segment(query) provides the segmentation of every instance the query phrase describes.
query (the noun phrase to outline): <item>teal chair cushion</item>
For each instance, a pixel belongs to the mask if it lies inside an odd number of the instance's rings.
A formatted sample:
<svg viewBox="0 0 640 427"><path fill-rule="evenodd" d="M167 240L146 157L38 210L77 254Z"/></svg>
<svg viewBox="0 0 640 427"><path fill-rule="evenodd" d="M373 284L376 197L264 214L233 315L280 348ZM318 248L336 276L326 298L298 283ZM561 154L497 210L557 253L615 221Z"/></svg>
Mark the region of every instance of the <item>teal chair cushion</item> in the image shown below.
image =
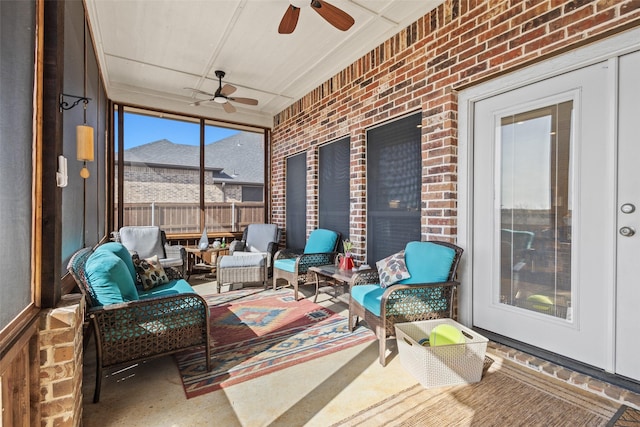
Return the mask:
<svg viewBox="0 0 640 427"><path fill-rule="evenodd" d="M289 259L279 259L274 262L274 268L278 269L292 273L294 273L295 269L295 267L296 259L292 258L287 258Z"/></svg>
<svg viewBox="0 0 640 427"><path fill-rule="evenodd" d="M148 290L144 291L139 291L139 295L140 299L144 299L154 297L190 293L196 293L186 280L182 279L172 280L165 284L159 285Z"/></svg>
<svg viewBox="0 0 640 427"><path fill-rule="evenodd" d="M377 284L372 284L368 285L363 285L353 286L351 290L351 298L357 302L368 311L379 317L381 308L381 298L385 290Z"/></svg>
<svg viewBox="0 0 640 427"><path fill-rule="evenodd" d="M447 281L452 263L455 257L455 251L450 248L430 242L416 242L408 242L405 248L405 259L406 265L411 277L400 281L399 284L410 284L435 283Z"/></svg>
<svg viewBox="0 0 640 427"><path fill-rule="evenodd" d="M107 250L94 252L87 260L85 267L85 273L87 280L95 295L99 305L105 305L130 301L139 299L138 293L129 271L124 261L119 257L113 253Z"/></svg>
<svg viewBox="0 0 640 427"><path fill-rule="evenodd" d="M116 242L109 242L104 244L103 244L96 248L96 252L103 251L108 251L113 253L123 260L129 271L133 280L135 283L137 279L135 267L133 263L131 254L125 246L120 243Z"/></svg>
<svg viewBox="0 0 640 427"><path fill-rule="evenodd" d="M335 251L338 235L336 232L324 229L317 229L312 231L307 241L304 251L305 254L318 253L327 253Z"/></svg>

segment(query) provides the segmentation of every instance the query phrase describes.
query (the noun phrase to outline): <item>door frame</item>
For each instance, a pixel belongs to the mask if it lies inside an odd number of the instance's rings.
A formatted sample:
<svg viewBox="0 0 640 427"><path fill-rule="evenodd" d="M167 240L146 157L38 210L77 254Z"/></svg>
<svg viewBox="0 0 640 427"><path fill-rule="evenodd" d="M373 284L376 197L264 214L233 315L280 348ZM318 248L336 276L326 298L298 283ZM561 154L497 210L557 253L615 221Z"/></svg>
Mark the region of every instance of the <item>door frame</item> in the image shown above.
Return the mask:
<svg viewBox="0 0 640 427"><path fill-rule="evenodd" d="M460 91L458 99L459 134L458 149L458 229L457 244L465 250L465 255L462 259L459 268L462 285L459 289L459 321L470 328L473 324L472 311L473 297L473 251L468 249L473 248L473 172L473 128L474 106L476 102L508 91L542 81L551 77L605 61L609 61L609 66L617 68L617 57L640 49L640 28L636 28L612 37L569 52L511 73ZM605 369L613 371L615 362L615 346L613 345L615 337L615 315L609 322L607 329L611 338ZM607 133L614 142L609 149L617 153L617 121L612 116ZM615 298L616 290L613 286L609 291L605 303L608 311L615 314ZM604 177L615 189L617 163L609 176ZM611 207L614 219L617 208L615 191L607 202ZM610 234L613 243L615 243L617 228L614 220ZM617 90L617 78L610 78L607 83L613 90ZM613 115L618 100L612 96L609 110ZM611 261L616 266L615 253ZM615 284L615 277L610 278Z"/></svg>

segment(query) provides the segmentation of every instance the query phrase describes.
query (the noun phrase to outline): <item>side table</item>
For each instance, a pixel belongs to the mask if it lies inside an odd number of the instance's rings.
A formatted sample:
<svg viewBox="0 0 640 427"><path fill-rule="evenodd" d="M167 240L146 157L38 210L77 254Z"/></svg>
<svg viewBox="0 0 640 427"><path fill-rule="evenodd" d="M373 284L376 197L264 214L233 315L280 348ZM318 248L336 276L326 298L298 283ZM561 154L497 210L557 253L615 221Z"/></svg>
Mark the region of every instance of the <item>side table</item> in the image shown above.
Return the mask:
<svg viewBox="0 0 640 427"><path fill-rule="evenodd" d="M187 280L189 279L192 273L196 270L207 270L212 274L214 274L216 270L216 261L218 256L226 255L230 252L228 247L221 248L221 247L216 248L210 247L204 250L202 250L195 246L186 246L185 250L187 253Z"/></svg>
<svg viewBox="0 0 640 427"><path fill-rule="evenodd" d="M365 270L342 270L332 263L328 265L314 266L308 269L315 274L315 281L316 289L314 298L314 302L316 302L319 290L319 277L322 276L327 279L330 279L335 284L341 283L350 287L355 276ZM337 288L335 296L337 295Z"/></svg>

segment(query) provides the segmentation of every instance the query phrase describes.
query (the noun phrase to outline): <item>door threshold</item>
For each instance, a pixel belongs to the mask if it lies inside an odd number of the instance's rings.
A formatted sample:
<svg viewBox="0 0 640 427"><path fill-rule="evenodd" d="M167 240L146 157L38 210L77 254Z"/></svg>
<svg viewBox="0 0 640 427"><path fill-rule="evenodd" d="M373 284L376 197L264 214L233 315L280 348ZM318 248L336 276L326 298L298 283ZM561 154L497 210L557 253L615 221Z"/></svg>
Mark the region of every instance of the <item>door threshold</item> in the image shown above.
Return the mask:
<svg viewBox="0 0 640 427"><path fill-rule="evenodd" d="M564 381L569 382L569 378L563 378L545 370L542 362L546 361L567 369L626 390L636 394L640 395L640 382L619 375L613 374L592 366L522 342L479 328L472 328L495 343L501 344L518 352L512 352L506 351L506 358L529 365L533 368L544 372ZM609 395L605 392L607 397L619 400L619 397ZM526 354L532 356L533 360L527 360ZM594 387L588 387L590 390Z"/></svg>

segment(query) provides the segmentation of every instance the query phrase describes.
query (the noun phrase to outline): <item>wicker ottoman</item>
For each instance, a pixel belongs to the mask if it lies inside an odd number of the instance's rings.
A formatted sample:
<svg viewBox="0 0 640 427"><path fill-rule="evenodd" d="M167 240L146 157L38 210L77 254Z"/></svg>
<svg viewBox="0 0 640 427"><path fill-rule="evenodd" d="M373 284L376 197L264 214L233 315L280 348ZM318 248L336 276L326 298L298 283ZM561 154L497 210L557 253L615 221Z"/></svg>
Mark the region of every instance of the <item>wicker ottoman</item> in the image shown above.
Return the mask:
<svg viewBox="0 0 640 427"><path fill-rule="evenodd" d="M233 255L228 255L218 258L217 267L217 290L220 294L221 285L223 284L262 282L265 288L267 287L268 269L267 254L255 253L236 253Z"/></svg>

